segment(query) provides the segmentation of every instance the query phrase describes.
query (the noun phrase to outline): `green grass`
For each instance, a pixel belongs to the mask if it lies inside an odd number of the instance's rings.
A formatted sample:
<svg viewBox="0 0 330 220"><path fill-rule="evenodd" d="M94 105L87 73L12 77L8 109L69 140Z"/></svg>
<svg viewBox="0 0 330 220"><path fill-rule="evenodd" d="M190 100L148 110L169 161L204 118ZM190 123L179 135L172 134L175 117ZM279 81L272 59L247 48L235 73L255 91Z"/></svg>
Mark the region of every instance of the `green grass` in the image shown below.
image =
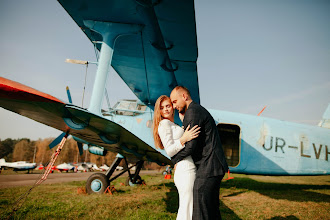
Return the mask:
<svg viewBox="0 0 330 220"><path fill-rule="evenodd" d="M173 180L165 180L162 175L142 176L148 185L136 187L123 186L119 183L124 182L124 178L119 178L112 183L118 191L111 195L107 194L97 195L78 194L77 189L85 186L85 181L56 184L45 184L33 189L20 209L13 214L10 219L133 219L175 219L178 207L178 195ZM223 219L329 219L330 213L330 176L316 177L270 177L239 175L234 175L235 179L222 183L220 198L220 209ZM8 219L11 213L15 200L23 193L27 191L30 187L0 188L0 219Z"/></svg>

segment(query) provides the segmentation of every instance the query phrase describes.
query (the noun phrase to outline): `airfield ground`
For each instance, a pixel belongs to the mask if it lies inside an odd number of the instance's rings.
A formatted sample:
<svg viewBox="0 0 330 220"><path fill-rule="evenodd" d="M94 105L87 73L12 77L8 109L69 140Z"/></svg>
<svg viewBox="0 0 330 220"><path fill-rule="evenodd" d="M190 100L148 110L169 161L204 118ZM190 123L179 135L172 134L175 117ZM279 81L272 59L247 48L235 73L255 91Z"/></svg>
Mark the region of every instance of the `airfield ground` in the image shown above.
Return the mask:
<svg viewBox="0 0 330 220"><path fill-rule="evenodd" d="M34 173L27 174L25 170L24 172L26 173L20 173L20 176L16 173L9 171L2 171L5 173L0 174L0 188L4 188L20 186L31 186L41 177L39 172L34 171ZM95 172L81 172L77 173L69 172L68 173L64 172L62 173L56 172L51 174L50 174L47 179L43 184L49 184L69 182L76 181L86 181L90 175L91 175ZM139 173L142 175L151 175L156 174L161 172L157 170L143 170ZM117 175L120 171L115 171L113 175L113 176ZM127 172L122 176L128 176ZM104 173L106 172L102 172L100 173Z"/></svg>
<svg viewBox="0 0 330 220"><path fill-rule="evenodd" d="M142 219L175 219L178 206L178 195L172 179L167 180L157 171L143 171L142 176L148 185L136 187L130 187L122 185L126 177L121 177L113 182L117 191L112 195L88 195L78 193L79 189L83 188L90 173L77 173L79 180L66 173L60 174L52 174L55 180L50 179L32 191L20 208L10 218L15 219ZM330 219L330 176L298 176L294 177L274 176L259 176L234 174L235 179L223 182L220 197L220 208L223 219L323 219ZM6 187L2 184L7 184L11 181L3 181L3 177L9 180L8 176L15 176L23 181L16 182L32 181L24 174L16 175L0 175L0 219L8 219L12 211L16 200L30 188L28 186ZM58 180L62 181L50 183Z"/></svg>

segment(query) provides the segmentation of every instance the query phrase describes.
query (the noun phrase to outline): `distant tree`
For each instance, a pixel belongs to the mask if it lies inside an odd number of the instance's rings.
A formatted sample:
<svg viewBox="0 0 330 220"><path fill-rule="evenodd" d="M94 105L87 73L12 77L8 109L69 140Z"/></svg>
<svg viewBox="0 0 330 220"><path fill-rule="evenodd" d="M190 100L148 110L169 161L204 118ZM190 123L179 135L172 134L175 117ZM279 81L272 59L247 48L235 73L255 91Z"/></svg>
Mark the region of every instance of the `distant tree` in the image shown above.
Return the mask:
<svg viewBox="0 0 330 220"><path fill-rule="evenodd" d="M47 164L50 160L52 155L57 148L57 146L52 149L49 149L49 144L55 139L53 138L40 139L36 141L32 141L25 138L16 140L8 138L8 139L0 141L0 158L4 158L8 161L27 161L32 162L34 156L35 156L35 162L38 163ZM108 152L106 156L101 156L89 153L88 151L84 150L82 155L79 154L77 143L74 139L68 138L60 153L58 158L55 164L56 165L66 162L66 163L79 162L90 162L94 163L98 166L102 166L104 164L110 166L115 158L117 153ZM34 155L34 151L36 151L35 155Z"/></svg>
<svg viewBox="0 0 330 220"><path fill-rule="evenodd" d="M88 154L88 158L90 162L94 163L98 166L102 166L103 165L102 162L103 162L102 160L102 156L97 155L89 153Z"/></svg>
<svg viewBox="0 0 330 220"><path fill-rule="evenodd" d="M156 163L147 161L147 162L144 163L144 168L147 170L158 170L165 169L164 166L160 166Z"/></svg>
<svg viewBox="0 0 330 220"><path fill-rule="evenodd" d="M35 162L37 163L41 163L44 165L49 162L50 159L52 154L55 150L56 149L49 149L49 144L55 139L53 138L47 138L45 139L40 139L37 141L36 142L36 146L37 150L36 151L36 155Z"/></svg>
<svg viewBox="0 0 330 220"><path fill-rule="evenodd" d="M5 158L6 161L12 161L12 155L15 144L19 141L13 139L7 138L7 139L0 141L0 158Z"/></svg>
<svg viewBox="0 0 330 220"><path fill-rule="evenodd" d="M102 164L108 164L106 165L110 166L116 157L117 153L109 152L108 152L106 156L102 157Z"/></svg>
<svg viewBox="0 0 330 220"><path fill-rule="evenodd" d="M16 143L13 152L13 161L27 161L32 162L34 153L35 143L34 141L30 141L29 139L23 139Z"/></svg>
<svg viewBox="0 0 330 220"><path fill-rule="evenodd" d="M12 157L13 159L13 153L11 153L3 157L4 158L6 162L12 162L13 161Z"/></svg>
<svg viewBox="0 0 330 220"><path fill-rule="evenodd" d="M80 160L80 155L78 155L78 149L77 144L75 140L71 138L68 138L66 142L63 147L61 152L56 163L57 164L73 162L77 162L77 154Z"/></svg>

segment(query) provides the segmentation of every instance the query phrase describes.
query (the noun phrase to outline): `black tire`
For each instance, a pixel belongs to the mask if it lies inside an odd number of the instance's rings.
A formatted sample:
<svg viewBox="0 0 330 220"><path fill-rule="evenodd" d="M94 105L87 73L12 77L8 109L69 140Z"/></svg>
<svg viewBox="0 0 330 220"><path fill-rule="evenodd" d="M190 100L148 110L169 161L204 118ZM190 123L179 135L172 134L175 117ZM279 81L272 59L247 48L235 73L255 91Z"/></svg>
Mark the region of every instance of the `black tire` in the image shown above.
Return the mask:
<svg viewBox="0 0 330 220"><path fill-rule="evenodd" d="M136 179L136 182L132 184L136 184L141 185L143 182L142 178L138 175ZM126 181L125 182L125 186L130 186L130 177L127 177Z"/></svg>
<svg viewBox="0 0 330 220"><path fill-rule="evenodd" d="M103 194L109 185L110 184L109 180L106 175L105 175L101 173L95 173L88 178L86 184L86 192L89 194Z"/></svg>

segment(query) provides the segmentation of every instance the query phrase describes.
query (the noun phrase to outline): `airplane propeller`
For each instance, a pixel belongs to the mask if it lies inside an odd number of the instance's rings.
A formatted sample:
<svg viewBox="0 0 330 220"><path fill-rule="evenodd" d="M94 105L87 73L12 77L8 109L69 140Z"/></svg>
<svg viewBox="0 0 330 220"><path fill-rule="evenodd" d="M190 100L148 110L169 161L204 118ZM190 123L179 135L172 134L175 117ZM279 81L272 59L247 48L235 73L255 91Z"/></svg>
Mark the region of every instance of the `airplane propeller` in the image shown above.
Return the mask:
<svg viewBox="0 0 330 220"><path fill-rule="evenodd" d="M72 100L70 91L68 86L67 85L66 89L69 103L72 104Z"/></svg>
<svg viewBox="0 0 330 220"><path fill-rule="evenodd" d="M61 134L49 144L49 148L51 149L58 145L66 134L64 131L62 134Z"/></svg>

